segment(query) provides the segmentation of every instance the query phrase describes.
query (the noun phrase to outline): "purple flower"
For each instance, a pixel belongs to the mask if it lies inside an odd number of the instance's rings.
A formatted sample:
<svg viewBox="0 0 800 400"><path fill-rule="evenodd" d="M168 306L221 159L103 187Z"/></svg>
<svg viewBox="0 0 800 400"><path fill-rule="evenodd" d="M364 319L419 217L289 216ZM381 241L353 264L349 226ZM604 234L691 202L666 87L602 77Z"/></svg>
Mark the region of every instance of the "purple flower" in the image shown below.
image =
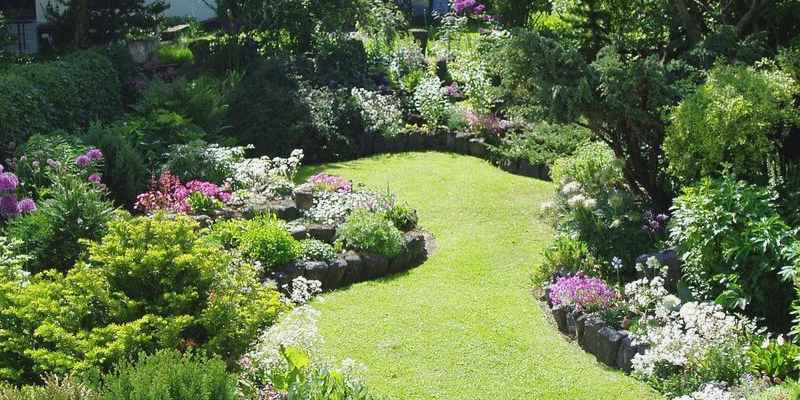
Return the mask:
<svg viewBox="0 0 800 400"><path fill-rule="evenodd" d="M15 192L19 184L19 180L14 174L10 173L2 173L0 176L0 192Z"/></svg>
<svg viewBox="0 0 800 400"><path fill-rule="evenodd" d="M475 14L481 14L485 12L486 8L487 7L483 4L479 4L475 6L473 10Z"/></svg>
<svg viewBox="0 0 800 400"><path fill-rule="evenodd" d="M27 198L18 202L17 207L19 213L21 214L30 213L36 211L37 207L35 203L32 199Z"/></svg>
<svg viewBox="0 0 800 400"><path fill-rule="evenodd" d="M83 168L87 167L91 162L91 159L86 155L82 155L78 157L77 157L75 161L76 165L79 167Z"/></svg>
<svg viewBox="0 0 800 400"><path fill-rule="evenodd" d="M15 195L10 195L8 196L0 197L0 215L7 216L15 216L19 213L18 203Z"/></svg>
<svg viewBox="0 0 800 400"><path fill-rule="evenodd" d="M97 148L93 148L86 153L86 155L91 161L95 161L100 160L104 157L102 152L101 150Z"/></svg>
<svg viewBox="0 0 800 400"><path fill-rule="evenodd" d="M352 191L352 185L350 181L342 177L321 173L311 177L309 180L314 186L314 187L329 191L333 191L347 193Z"/></svg>
<svg viewBox="0 0 800 400"><path fill-rule="evenodd" d="M88 181L98 185L101 184L102 180L101 176L98 174L92 174L88 177Z"/></svg>
<svg viewBox="0 0 800 400"><path fill-rule="evenodd" d="M581 274L559 278L556 282L550 286L549 299L554 308L558 308L568 306L573 306L579 310L592 312L602 310L609 308L618 297L616 291L610 287L603 281L597 278L593 278L587 277Z"/></svg>

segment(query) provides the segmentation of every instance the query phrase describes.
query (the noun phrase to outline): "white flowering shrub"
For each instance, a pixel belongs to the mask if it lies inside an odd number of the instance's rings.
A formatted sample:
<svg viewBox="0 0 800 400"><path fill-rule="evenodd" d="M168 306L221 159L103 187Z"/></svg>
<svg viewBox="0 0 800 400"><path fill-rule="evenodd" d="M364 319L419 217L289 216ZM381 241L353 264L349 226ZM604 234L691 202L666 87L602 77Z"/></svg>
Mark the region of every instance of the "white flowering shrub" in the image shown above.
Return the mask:
<svg viewBox="0 0 800 400"><path fill-rule="evenodd" d="M308 306L302 306L294 309L277 323L264 331L252 346L250 351L240 360L240 364L247 373L259 379L269 380L269 375L276 371L288 369L288 364L281 352L281 348L294 347L299 348L313 355L318 354L320 347L323 343L323 339L319 331L317 323L320 312Z"/></svg>
<svg viewBox="0 0 800 400"><path fill-rule="evenodd" d="M460 63L453 63L450 71L454 79L462 84L464 92L469 100L474 110L479 113L485 115L490 114L498 100L497 92L491 82L485 62L477 60L467 60Z"/></svg>
<svg viewBox="0 0 800 400"><path fill-rule="evenodd" d="M169 171L184 181L201 180L221 184L233 176L237 165L245 160L246 152L253 146L245 146L229 147L206 143L205 141L198 140L185 144L178 144L170 146L169 151L165 155L166 160L161 167L162 172Z"/></svg>
<svg viewBox="0 0 800 400"><path fill-rule="evenodd" d="M302 305L307 303L317 294L322 293L322 285L320 281L316 280L309 280L302 276L292 279L290 294L289 298L294 304Z"/></svg>
<svg viewBox="0 0 800 400"><path fill-rule="evenodd" d="M442 81L435 75L429 73L420 83L416 88L413 95L415 107L425 121L429 128L436 128L439 124L443 122L449 110L450 106L445 97L442 88Z"/></svg>
<svg viewBox="0 0 800 400"><path fill-rule="evenodd" d="M252 189L277 195L289 194L294 186L294 179L301 165L304 155L302 150L296 149L286 158L272 158L266 157L245 159L234 165L234 169L232 180L236 187L246 189Z"/></svg>
<svg viewBox="0 0 800 400"><path fill-rule="evenodd" d="M351 94L358 105L361 117L365 123L367 128L373 132L386 137L394 137L402 133L404 129L404 121L402 109L399 99L390 95L382 95L376 92L360 88L352 88Z"/></svg>
<svg viewBox="0 0 800 400"><path fill-rule="evenodd" d="M390 205L387 200L376 194L365 190L348 192L336 192L324 191L319 193L315 198L314 205L309 209L304 212L304 217L313 222L322 224L337 225L343 223L346 219L348 215L357 209L366 209L372 211L384 211L388 209Z"/></svg>

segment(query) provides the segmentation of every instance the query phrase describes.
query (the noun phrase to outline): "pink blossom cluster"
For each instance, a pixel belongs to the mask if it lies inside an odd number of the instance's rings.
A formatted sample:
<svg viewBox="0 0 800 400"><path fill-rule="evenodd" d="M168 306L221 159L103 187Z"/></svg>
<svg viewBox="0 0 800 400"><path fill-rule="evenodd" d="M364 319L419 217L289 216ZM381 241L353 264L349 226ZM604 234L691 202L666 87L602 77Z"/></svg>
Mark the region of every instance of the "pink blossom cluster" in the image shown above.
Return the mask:
<svg viewBox="0 0 800 400"><path fill-rule="evenodd" d="M467 111L465 116L470 129L499 137L504 135L507 131L513 127L513 125L510 121L499 118L496 114L491 114L486 117L472 111Z"/></svg>
<svg viewBox="0 0 800 400"><path fill-rule="evenodd" d="M479 15L483 14L486 10L486 6L477 2L476 0L455 0L453 3L453 9L456 14L474 14Z"/></svg>
<svg viewBox="0 0 800 400"><path fill-rule="evenodd" d="M19 179L12 173L8 172L4 172L4 168L0 163L0 217L8 218L15 217L21 214L31 213L37 209L35 202L32 199L26 198L19 201L17 197L17 191L19 184Z"/></svg>
<svg viewBox="0 0 800 400"><path fill-rule="evenodd" d="M556 282L551 285L549 289L549 300L554 308L558 308L568 306L573 306L578 310L591 312L608 309L619 296L617 292L606 284L603 280L596 278L591 278L579 273L575 275L558 278Z"/></svg>
<svg viewBox="0 0 800 400"><path fill-rule="evenodd" d="M311 177L309 181L313 184L315 188L324 190L344 193L348 193L352 191L352 183L345 178L338 176L325 174L324 172Z"/></svg>
<svg viewBox="0 0 800 400"><path fill-rule="evenodd" d="M151 182L150 191L143 193L138 196L134 208L139 211L148 212L163 210L186 213L192 211L188 201L189 197L194 193L200 193L206 196L220 201L227 204L232 198L229 188L219 186L209 182L194 180L184 184L177 176L173 175L170 171L165 171L158 179Z"/></svg>

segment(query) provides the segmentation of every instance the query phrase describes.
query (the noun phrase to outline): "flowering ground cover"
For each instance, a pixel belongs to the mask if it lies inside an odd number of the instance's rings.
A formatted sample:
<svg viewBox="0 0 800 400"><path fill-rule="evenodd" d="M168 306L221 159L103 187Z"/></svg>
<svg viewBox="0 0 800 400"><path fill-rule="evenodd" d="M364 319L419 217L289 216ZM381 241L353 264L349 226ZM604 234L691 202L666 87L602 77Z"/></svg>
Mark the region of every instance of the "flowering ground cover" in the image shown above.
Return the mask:
<svg viewBox="0 0 800 400"><path fill-rule="evenodd" d="M436 236L438 249L422 267L397 276L359 284L329 294L313 305L321 311L320 328L325 339L324 351L335 360L351 357L367 365L367 382L376 392L401 399L654 399L660 397L642 383L601 366L589 355L560 336L530 292L530 268L541 260L541 251L552 239L551 228L539 218L537 206L545 201L552 189L550 184L505 173L478 159L440 153L408 153L307 168L303 172L308 177L322 171L346 177L376 188L386 187L416 206L428 229Z"/></svg>

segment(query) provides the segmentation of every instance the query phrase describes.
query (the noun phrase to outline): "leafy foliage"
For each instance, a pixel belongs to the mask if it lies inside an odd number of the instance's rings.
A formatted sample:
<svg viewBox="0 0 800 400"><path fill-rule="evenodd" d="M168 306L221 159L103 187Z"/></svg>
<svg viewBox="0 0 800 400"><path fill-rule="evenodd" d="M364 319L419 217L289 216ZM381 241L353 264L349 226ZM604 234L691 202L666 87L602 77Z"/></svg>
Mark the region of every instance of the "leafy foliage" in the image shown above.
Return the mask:
<svg viewBox="0 0 800 400"><path fill-rule="evenodd" d="M211 237L226 247L238 249L244 256L260 262L265 268L270 269L284 265L297 258L301 250L301 244L293 238L282 221L278 220L274 215L263 215L250 220L231 220L218 222L211 228Z"/></svg>
<svg viewBox="0 0 800 400"><path fill-rule="evenodd" d="M800 116L793 106L793 100L800 92L800 87L787 76L777 71L758 71L748 67L720 65L709 71L708 79L695 93L685 98L672 114L672 120L664 145L664 152L669 161L669 172L681 182L692 182L703 176L718 176L729 173L752 182L766 183L770 161L775 162L779 146L787 128L800 121Z"/></svg>
<svg viewBox="0 0 800 400"><path fill-rule="evenodd" d="M684 188L683 194L677 198L673 207L673 219L670 228L670 240L677 248L683 261L683 281L695 298L713 298L730 309L745 309L751 314L767 318L767 324L785 328L791 294L791 285L780 278L779 273L784 266L793 264L786 251L795 240L792 231L778 214L774 201L774 195L767 190L741 181L726 178L719 181L704 179L692 186Z"/></svg>
<svg viewBox="0 0 800 400"><path fill-rule="evenodd" d="M586 129L576 125L562 125L542 122L516 133L512 133L502 138L500 143L496 146L492 146L493 156L498 159L526 160L533 165L552 165L556 159L574 154L578 148L585 144L589 139L589 133Z"/></svg>
<svg viewBox="0 0 800 400"><path fill-rule="evenodd" d="M331 262L335 260L337 255L333 247L333 246L321 241L313 239L307 239L300 242L301 249L298 258L305 261L312 261Z"/></svg>
<svg viewBox="0 0 800 400"><path fill-rule="evenodd" d="M66 47L71 46L78 48L105 44L124 39L126 35L154 34L160 19L160 14L168 8L167 3L161 0L150 2L143 0L126 0L110 3L99 0L59 0L54 3L49 3L47 9L47 16L50 22L55 26L56 32L55 38L59 41L58 45Z"/></svg>
<svg viewBox="0 0 800 400"><path fill-rule="evenodd" d="M337 231L337 242L346 247L372 252L390 258L400 254L405 244L402 233L383 214L370 212L362 209L358 209L348 216L346 221Z"/></svg>
<svg viewBox="0 0 800 400"><path fill-rule="evenodd" d="M181 354L174 350L163 350L151 355L141 354L136 362L124 362L117 366L114 372L105 377L103 387L103 398L107 400L154 400L163 399L165 395L174 400L237 400L236 389L237 379L235 375L227 372L225 363L221 360L212 358L208 359L195 354Z"/></svg>

